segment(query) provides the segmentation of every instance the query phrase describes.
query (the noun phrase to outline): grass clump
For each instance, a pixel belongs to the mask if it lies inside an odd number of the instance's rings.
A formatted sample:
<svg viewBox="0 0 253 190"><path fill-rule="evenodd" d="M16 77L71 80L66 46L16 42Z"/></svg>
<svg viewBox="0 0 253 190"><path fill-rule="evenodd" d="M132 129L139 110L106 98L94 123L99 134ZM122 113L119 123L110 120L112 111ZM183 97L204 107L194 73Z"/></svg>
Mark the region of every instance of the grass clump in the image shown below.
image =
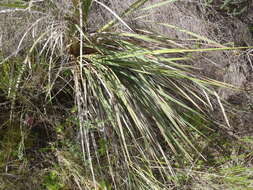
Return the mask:
<svg viewBox="0 0 253 190"><path fill-rule="evenodd" d="M16 184L22 184L25 175L27 188L55 190L62 189L170 189L189 185L193 177L180 171L195 165L195 160L208 160L204 150L208 143L206 136L219 126L230 127L229 121L220 98L214 89L220 87L233 87L229 85L203 76L190 63L194 61L195 53L237 49L220 44L191 32L174 27L195 39L185 44L183 40L172 39L149 30L134 28L124 21L124 17L137 10L145 4L147 0L137 0L120 15L115 12L104 3L96 0L55 2L46 0L36 2L0 3L5 8L0 14L14 14L20 11L27 17L36 18L34 22L28 24L14 54L1 56L1 66L2 70L0 91L2 92L0 104L6 104L7 113L0 123L8 122L10 131L16 124L20 129L11 140L23 146L18 153L23 155L21 161L26 162L24 173L15 174L16 182L9 182L7 189ZM97 7L101 7L113 15L114 19L99 27L90 26L93 18L89 16L95 11ZM224 122L211 121L211 114L218 109ZM164 3L156 3L144 8L148 10L164 5ZM2 159L1 168L9 165L8 161ZM24 144L27 139L32 139L32 145ZM12 171L5 171L9 175L14 175ZM32 164L40 164L33 169ZM12 147L7 150L13 153Z"/></svg>
<svg viewBox="0 0 253 190"><path fill-rule="evenodd" d="M251 2L247 0L233 0L217 1L216 1L211 0L206 2L207 4L212 5L218 10L226 14L234 16L240 16L246 13L248 9L249 7L250 9L250 4Z"/></svg>

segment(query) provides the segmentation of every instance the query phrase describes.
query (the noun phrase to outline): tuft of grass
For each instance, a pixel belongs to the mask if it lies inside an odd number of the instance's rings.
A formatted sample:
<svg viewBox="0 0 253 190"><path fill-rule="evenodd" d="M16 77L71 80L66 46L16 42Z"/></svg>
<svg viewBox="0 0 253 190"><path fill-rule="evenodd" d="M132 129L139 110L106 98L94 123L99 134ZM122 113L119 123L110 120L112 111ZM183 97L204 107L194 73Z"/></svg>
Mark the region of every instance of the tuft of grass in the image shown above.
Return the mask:
<svg viewBox="0 0 253 190"><path fill-rule="evenodd" d="M210 0L205 1L206 5L213 6L225 14L231 15L234 16L240 16L244 14L244 13L248 11L248 8L250 4L250 1L246 0L226 0L218 2L219 1Z"/></svg>
<svg viewBox="0 0 253 190"><path fill-rule="evenodd" d="M43 179L43 186L48 189L59 189L70 184L80 189L168 189L187 182L187 176L179 174L175 169L191 165L196 157L203 159L207 156L201 153L202 146L196 141L200 136L206 139L199 128L208 128L219 121L212 122L210 115L216 109L220 109L225 121L224 126L229 127L229 122L226 116L226 112L218 95L213 89L217 87L232 87L226 84L199 75L189 63L194 56L194 52L229 50L237 49L222 45L203 37L170 25L165 25L186 33L194 37L195 41L204 42L212 46L212 48L194 48L179 41L143 29L142 34L134 32L129 24L124 21L124 17L142 7L147 0L137 0L129 8L119 15L112 11L106 4L96 0L73 0L61 5L57 2L44 0L42 7L39 2L29 3L29 7L20 7L19 3L1 5L9 8L13 12L21 10L42 15L25 30L18 47L22 45L26 36L34 31L40 24L46 27L37 33L31 44L24 53L17 51L15 63L10 57L4 57L0 64L2 70L0 90L8 94L7 98L11 101L9 122L12 124L15 120L20 120L20 126L28 128L36 134L40 134L39 129L53 134L55 141L38 136L47 142L39 148L50 149L49 153L54 154L45 160L56 159L50 162L50 169ZM89 14L94 3L110 12L116 18L91 33L89 23ZM122 24L127 29L123 31L115 30L116 24ZM156 3L143 9L151 9L163 5L163 3ZM28 151L24 146L22 152ZM70 8L65 11L64 6ZM58 163L57 168L54 162Z"/></svg>

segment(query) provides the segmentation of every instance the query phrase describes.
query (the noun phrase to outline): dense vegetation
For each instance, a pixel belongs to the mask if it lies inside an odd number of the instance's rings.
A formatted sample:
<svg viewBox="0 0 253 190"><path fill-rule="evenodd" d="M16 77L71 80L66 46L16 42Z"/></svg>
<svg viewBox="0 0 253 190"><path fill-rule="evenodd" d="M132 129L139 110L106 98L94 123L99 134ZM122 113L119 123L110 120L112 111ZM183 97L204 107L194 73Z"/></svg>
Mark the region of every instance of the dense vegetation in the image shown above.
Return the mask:
<svg viewBox="0 0 253 190"><path fill-rule="evenodd" d="M253 148L252 118L253 110L253 42L252 33L253 17L251 11L253 5L250 0L228 0L224 1L206 0L187 1L167 0L156 1L150 0L103 1L93 0L36 0L32 1L14 0L1 0L0 6L0 190L25 189L67 190L78 189L82 190L139 189L253 189Z"/></svg>

